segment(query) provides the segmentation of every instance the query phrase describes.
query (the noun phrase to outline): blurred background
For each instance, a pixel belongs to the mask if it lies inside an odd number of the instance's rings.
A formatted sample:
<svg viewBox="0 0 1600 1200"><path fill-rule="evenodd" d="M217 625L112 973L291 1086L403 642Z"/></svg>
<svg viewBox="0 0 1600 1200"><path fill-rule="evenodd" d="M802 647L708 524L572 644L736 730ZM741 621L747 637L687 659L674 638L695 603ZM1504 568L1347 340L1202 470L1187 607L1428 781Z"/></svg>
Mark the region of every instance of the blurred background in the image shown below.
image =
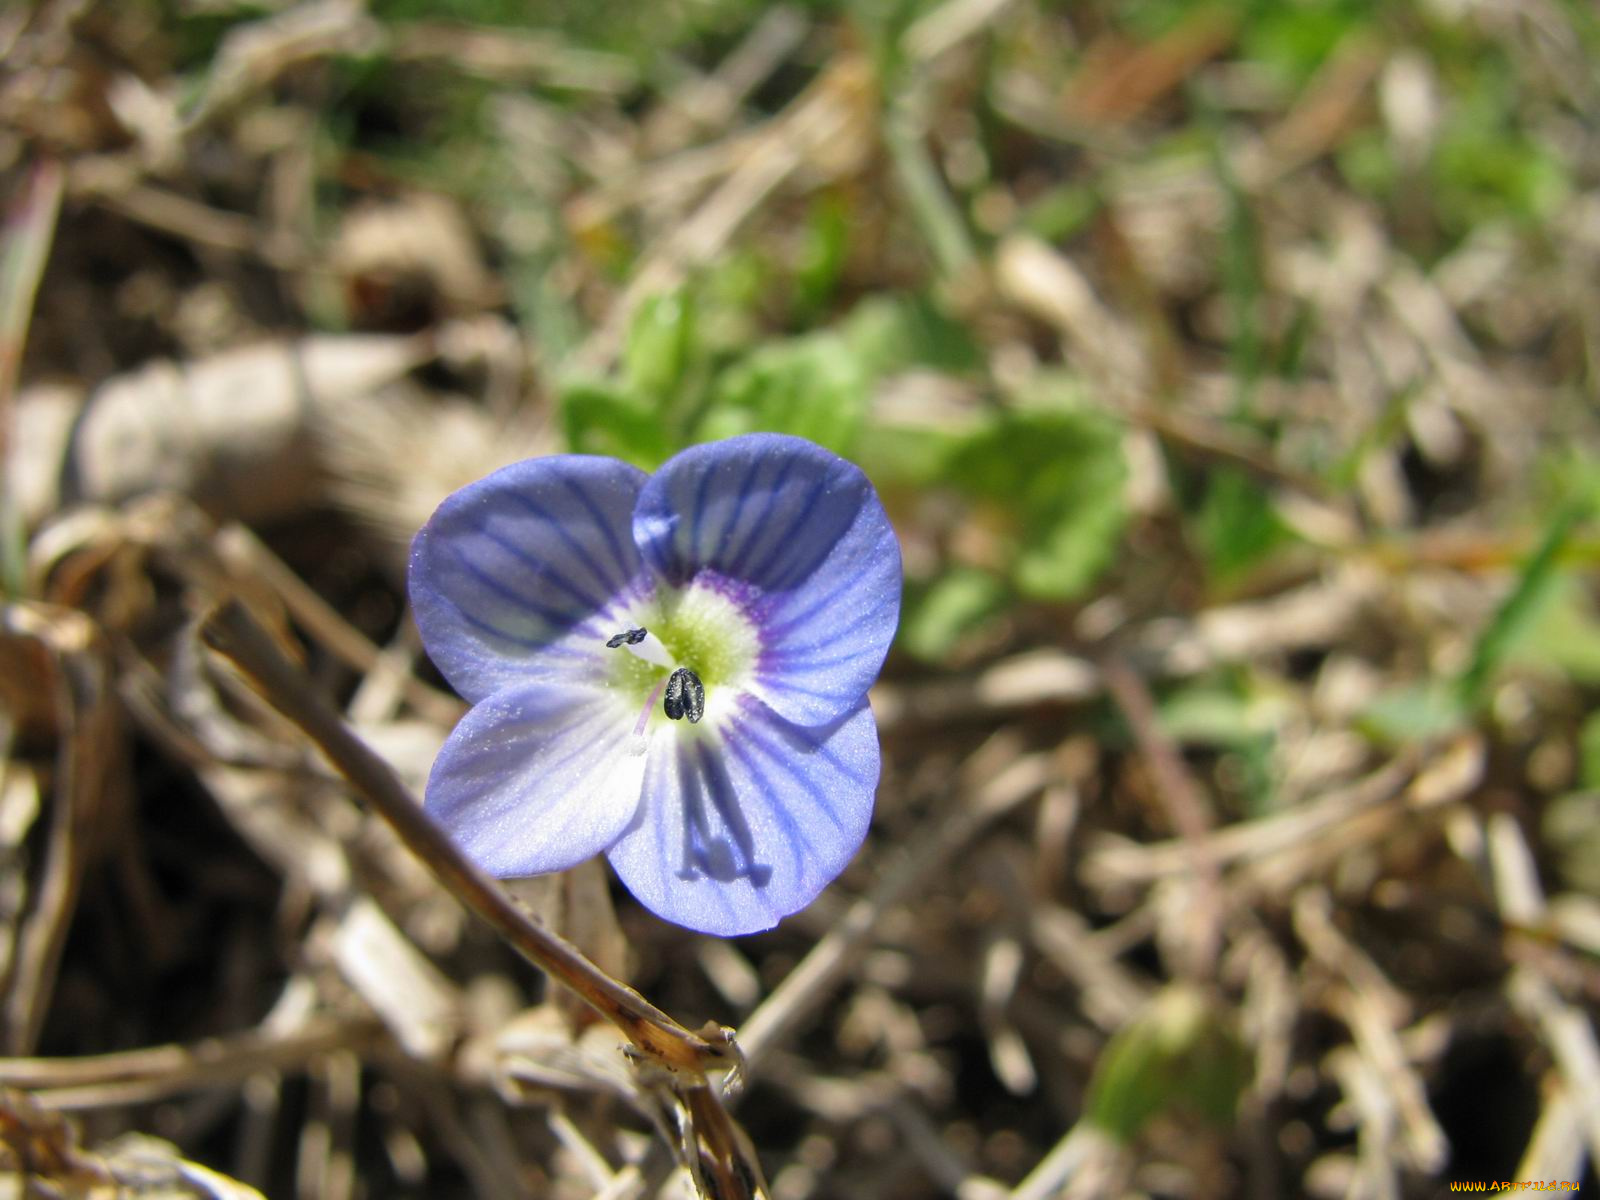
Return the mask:
<svg viewBox="0 0 1600 1200"><path fill-rule="evenodd" d="M691 1195L615 1036L472 921L304 742L195 640L196 621L222 595L242 596L350 722L416 788L461 708L421 652L403 596L407 542L444 494L510 460L568 450L619 456L650 470L685 445L757 429L802 434L862 464L897 524L907 572L903 623L874 700L886 756L874 828L858 860L818 902L771 933L724 943L663 925L595 867L516 887L520 900L683 1023L735 1026L751 1065L736 1107L776 1198L1433 1197L1468 1182L1594 1183L1600 1148L1600 621L1595 604L1600 255L1600 12L1582 0L827 0L777 7L732 0L46 2L0 11L0 514L0 1172L13 1196L670 1197Z"/></svg>

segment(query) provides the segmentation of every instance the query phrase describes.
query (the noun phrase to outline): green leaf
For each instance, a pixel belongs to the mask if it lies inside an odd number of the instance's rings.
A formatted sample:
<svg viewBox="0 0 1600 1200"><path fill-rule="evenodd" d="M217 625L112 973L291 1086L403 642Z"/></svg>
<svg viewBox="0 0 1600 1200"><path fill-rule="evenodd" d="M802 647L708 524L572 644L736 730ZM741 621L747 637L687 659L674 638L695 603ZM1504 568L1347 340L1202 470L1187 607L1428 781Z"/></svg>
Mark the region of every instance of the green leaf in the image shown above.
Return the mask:
<svg viewBox="0 0 1600 1200"><path fill-rule="evenodd" d="M1478 639L1472 659L1457 682L1458 693L1464 705L1475 706L1484 700L1493 673L1509 650L1527 631L1550 596L1557 581L1556 570L1561 550L1586 508L1582 503L1562 507L1551 520L1539 545L1521 568L1515 585Z"/></svg>
<svg viewBox="0 0 1600 1200"><path fill-rule="evenodd" d="M939 577L928 587L908 594L899 636L900 644L912 654L925 660L937 662L945 658L963 636L977 629L1004 606L1008 595L1004 582L988 572L962 567Z"/></svg>
<svg viewBox="0 0 1600 1200"><path fill-rule="evenodd" d="M1047 241L1063 241L1082 232L1102 209L1102 196L1092 188L1082 184L1063 184L1049 189L1026 206L1018 220L1022 228Z"/></svg>
<svg viewBox="0 0 1600 1200"><path fill-rule="evenodd" d="M1553 669L1572 680L1587 685L1600 684L1600 620L1588 590L1573 572L1561 572L1550 582L1541 604L1528 614L1526 630L1521 637L1508 647L1507 659L1516 663Z"/></svg>
<svg viewBox="0 0 1600 1200"><path fill-rule="evenodd" d="M1161 992L1108 1042L1097 1062L1085 1104L1085 1119L1121 1143L1131 1143L1151 1118L1164 1111L1185 1110L1217 1126L1230 1126L1250 1073L1249 1058L1221 1007L1191 986L1175 983Z"/></svg>
<svg viewBox="0 0 1600 1200"><path fill-rule="evenodd" d="M1381 693L1358 716L1357 725L1371 738L1385 745L1398 746L1424 741L1455 730L1465 723L1468 713L1458 690L1439 680L1431 680L1422 684L1398 687Z"/></svg>
<svg viewBox="0 0 1600 1200"><path fill-rule="evenodd" d="M8 488L0 484L0 603L22 598L27 564L27 531L20 511L13 502Z"/></svg>
<svg viewBox="0 0 1600 1200"><path fill-rule="evenodd" d="M623 356L624 377L631 393L664 401L675 395L685 375L693 352L695 332L695 305L687 289L676 290L647 298L637 307L630 324Z"/></svg>
<svg viewBox="0 0 1600 1200"><path fill-rule="evenodd" d="M880 486L895 484L917 487L930 485L947 477L949 461L964 443L969 428L963 423L909 423L905 421L872 420L862 428L856 442L854 457Z"/></svg>
<svg viewBox="0 0 1600 1200"><path fill-rule="evenodd" d="M1281 726L1284 715L1282 704L1263 697L1253 697L1226 683L1213 680L1201 680L1178 687L1160 701L1159 710L1161 728L1179 744L1239 747L1253 746L1264 737L1271 738Z"/></svg>
<svg viewBox="0 0 1600 1200"><path fill-rule="evenodd" d="M1586 502L1580 501L1563 506L1552 518L1539 545L1520 568L1516 582L1478 638L1469 664L1453 681L1432 680L1391 690L1380 695L1361 715L1360 723L1369 736L1396 745L1441 735L1458 727L1487 701L1496 672L1516 652L1538 642L1533 636L1552 616L1561 616L1559 604L1563 578L1558 569L1561 553L1575 527L1588 510ZM1580 671L1594 665L1592 659L1599 651L1593 631L1580 624L1568 632L1569 642L1559 648Z"/></svg>
<svg viewBox="0 0 1600 1200"><path fill-rule="evenodd" d="M1253 686L1248 676L1240 671L1234 679L1225 671L1220 678L1201 679L1179 685L1159 700L1160 726L1174 741L1184 746L1200 746L1221 749L1219 780L1227 779L1223 791L1237 796L1245 811L1254 816L1273 811L1275 796L1275 752L1287 705L1280 699Z"/></svg>
<svg viewBox="0 0 1600 1200"><path fill-rule="evenodd" d="M875 374L889 374L918 366L956 374L975 372L983 368L986 358L967 325L952 319L929 296L919 294L881 295L862 300L840 325L840 333L865 366Z"/></svg>
<svg viewBox="0 0 1600 1200"><path fill-rule="evenodd" d="M1010 542L1012 573L1018 588L1029 597L1052 600L1067 599L1083 593L1109 564L1127 518L1124 490L1127 474L1119 427L1105 416L1085 409L1025 410L1009 414L967 441L955 454L950 465L951 482L988 508Z"/></svg>
<svg viewBox="0 0 1600 1200"><path fill-rule="evenodd" d="M1315 0L1307 4L1244 4L1245 17L1240 34L1240 51L1243 57L1266 65L1298 84L1304 84L1341 44L1372 22L1376 5L1372 0Z"/></svg>
<svg viewBox="0 0 1600 1200"><path fill-rule="evenodd" d="M934 163L927 141L923 120L908 99L894 99L887 105L880 127L884 147L912 226L921 234L941 274L947 279L957 279L971 271L977 260L977 249L963 212L950 193L945 179Z"/></svg>
<svg viewBox="0 0 1600 1200"><path fill-rule="evenodd" d="M1250 570L1279 547L1294 539L1292 532L1277 515L1267 491L1251 476L1237 469L1220 468L1210 475L1204 501L1194 522L1193 531L1214 581L1219 587L1226 588L1238 583Z"/></svg>
<svg viewBox="0 0 1600 1200"><path fill-rule="evenodd" d="M558 410L569 449L573 452L617 457L647 470L653 470L669 457L673 449L661 421L659 406L649 404L626 391L598 381L571 381L561 388L558 398Z"/></svg>
<svg viewBox="0 0 1600 1200"><path fill-rule="evenodd" d="M1442 216L1458 231L1508 216L1525 222L1549 219L1573 191L1568 169L1559 153L1526 131L1508 123L1506 98L1496 94L1492 85L1485 85L1464 104L1442 133L1433 158L1434 195Z"/></svg>
<svg viewBox="0 0 1600 1200"><path fill-rule="evenodd" d="M1600 510L1600 461L1581 444L1563 440L1546 448L1541 455L1538 471L1540 479L1539 501L1545 508L1555 508L1576 503L1586 514Z"/></svg>
<svg viewBox="0 0 1600 1200"><path fill-rule="evenodd" d="M849 247L850 222L847 204L836 193L825 193L812 204L804 231L804 238L794 276L797 310L802 314L814 314L822 310L832 298L843 270Z"/></svg>
<svg viewBox="0 0 1600 1200"><path fill-rule="evenodd" d="M697 440L711 440L754 431L787 433L807 438L841 454L849 453L867 413L872 376L840 335L826 331L763 346L723 373L716 383L710 405L696 429Z"/></svg>
<svg viewBox="0 0 1600 1200"><path fill-rule="evenodd" d="M1600 712L1589 714L1583 725L1579 737L1581 782L1586 789L1600 791Z"/></svg>

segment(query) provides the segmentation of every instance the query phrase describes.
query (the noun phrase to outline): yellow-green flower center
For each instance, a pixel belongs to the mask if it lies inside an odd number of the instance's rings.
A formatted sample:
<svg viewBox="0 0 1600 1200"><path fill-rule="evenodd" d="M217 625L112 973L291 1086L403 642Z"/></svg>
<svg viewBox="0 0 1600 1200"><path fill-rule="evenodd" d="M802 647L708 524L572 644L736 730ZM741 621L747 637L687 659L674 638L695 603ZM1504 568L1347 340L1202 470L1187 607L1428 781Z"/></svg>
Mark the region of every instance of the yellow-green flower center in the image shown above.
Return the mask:
<svg viewBox="0 0 1600 1200"><path fill-rule="evenodd" d="M705 720L713 725L751 681L760 649L755 627L738 604L713 585L693 582L683 589L662 589L652 601L631 614L633 624L648 631L646 637L633 644L626 643L608 652L611 686L642 704L650 700L678 668L687 668L697 676L705 691Z"/></svg>

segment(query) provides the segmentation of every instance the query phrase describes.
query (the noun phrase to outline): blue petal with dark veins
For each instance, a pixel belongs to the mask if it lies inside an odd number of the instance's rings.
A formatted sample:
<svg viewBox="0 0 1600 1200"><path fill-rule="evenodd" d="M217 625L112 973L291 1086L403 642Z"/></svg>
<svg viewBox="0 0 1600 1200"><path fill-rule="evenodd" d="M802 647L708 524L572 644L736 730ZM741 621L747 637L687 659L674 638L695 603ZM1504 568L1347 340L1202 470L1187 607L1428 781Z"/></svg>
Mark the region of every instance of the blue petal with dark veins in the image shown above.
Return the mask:
<svg viewBox="0 0 1600 1200"><path fill-rule="evenodd" d="M427 652L454 688L466 699L477 702L503 687L536 678L589 679L603 669L603 641L616 630L606 627L620 601L649 587L631 531L634 506L646 477L642 471L615 460L582 456L552 456L516 463L458 491L446 499L413 541L409 576L412 605Z"/></svg>
<svg viewBox="0 0 1600 1200"><path fill-rule="evenodd" d="M816 726L796 725L752 698L719 731L692 737L654 737L651 746L641 802L633 820L607 853L623 883L644 905L667 920L707 933L730 936L765 930L806 905L840 872L860 846L869 824L880 767L876 724L864 698L833 723Z"/></svg>
<svg viewBox="0 0 1600 1200"><path fill-rule="evenodd" d="M670 460L642 488L634 514L633 533L646 564L669 584L683 585L703 570L749 585L755 599L751 607L763 648L753 691L783 717L805 724L826 724L852 708L877 676L898 623L902 571L898 542L880 501L865 475L855 465L803 439L773 434L753 434L691 448Z"/></svg>

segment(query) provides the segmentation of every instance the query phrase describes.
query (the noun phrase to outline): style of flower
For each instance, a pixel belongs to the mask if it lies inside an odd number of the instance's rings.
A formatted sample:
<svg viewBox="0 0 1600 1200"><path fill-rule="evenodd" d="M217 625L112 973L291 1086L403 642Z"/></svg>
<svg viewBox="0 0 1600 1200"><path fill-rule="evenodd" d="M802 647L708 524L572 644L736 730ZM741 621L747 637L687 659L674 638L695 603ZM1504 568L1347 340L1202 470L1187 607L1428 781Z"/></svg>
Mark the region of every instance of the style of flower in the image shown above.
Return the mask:
<svg viewBox="0 0 1600 1200"><path fill-rule="evenodd" d="M877 729L865 694L881 668L898 620L901 583L899 544L870 482L856 466L801 438L753 433L685 450L650 476L618 460L576 455L542 457L507 467L447 497L413 542L408 579L424 647L447 679L473 706L444 744L427 783L425 806L484 870L504 878L560 871L603 851L630 892L657 915L692 929L729 936L766 929L809 903L845 866L866 835L880 769Z"/></svg>

